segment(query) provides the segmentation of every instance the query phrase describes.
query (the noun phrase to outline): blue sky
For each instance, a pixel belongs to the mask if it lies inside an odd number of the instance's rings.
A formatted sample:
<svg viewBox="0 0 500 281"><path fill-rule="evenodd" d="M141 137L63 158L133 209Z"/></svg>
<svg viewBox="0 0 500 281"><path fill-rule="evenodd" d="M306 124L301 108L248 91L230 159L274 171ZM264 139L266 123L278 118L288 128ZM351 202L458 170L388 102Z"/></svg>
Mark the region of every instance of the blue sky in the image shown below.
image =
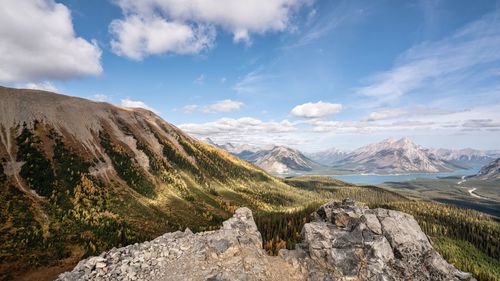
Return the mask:
<svg viewBox="0 0 500 281"><path fill-rule="evenodd" d="M315 151L332 147L351 149L390 137L409 136L422 145L433 147L499 149L500 137L500 2L483 0L395 1L245 0L113 0L62 1L44 0L17 1L7 0L0 10L0 36L4 38L0 44L0 84L17 87L40 88L125 106L137 106L152 109L166 120L198 138L210 137L217 142L228 141L261 145L282 144L308 151Z"/></svg>

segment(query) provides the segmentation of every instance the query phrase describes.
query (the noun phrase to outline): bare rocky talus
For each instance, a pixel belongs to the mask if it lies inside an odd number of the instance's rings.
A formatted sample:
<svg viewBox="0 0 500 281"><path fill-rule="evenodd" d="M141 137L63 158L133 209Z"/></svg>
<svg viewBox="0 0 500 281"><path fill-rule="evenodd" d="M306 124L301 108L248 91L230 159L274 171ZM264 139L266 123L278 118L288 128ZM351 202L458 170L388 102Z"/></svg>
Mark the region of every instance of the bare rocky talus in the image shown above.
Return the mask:
<svg viewBox="0 0 500 281"><path fill-rule="evenodd" d="M282 250L277 257L267 256L262 247L261 236L257 229L250 210L246 208L239 208L232 218L224 222L221 230L194 234L190 231L169 233L147 242L109 251L98 256L82 260L72 271L61 274L58 280L259 280L476 280L468 273L461 272L445 261L432 247L428 239L412 216L401 212L383 209L368 209L350 200L345 200L341 203L330 203L322 206L311 215L312 221L304 226L302 233L302 242L298 244L296 250Z"/></svg>

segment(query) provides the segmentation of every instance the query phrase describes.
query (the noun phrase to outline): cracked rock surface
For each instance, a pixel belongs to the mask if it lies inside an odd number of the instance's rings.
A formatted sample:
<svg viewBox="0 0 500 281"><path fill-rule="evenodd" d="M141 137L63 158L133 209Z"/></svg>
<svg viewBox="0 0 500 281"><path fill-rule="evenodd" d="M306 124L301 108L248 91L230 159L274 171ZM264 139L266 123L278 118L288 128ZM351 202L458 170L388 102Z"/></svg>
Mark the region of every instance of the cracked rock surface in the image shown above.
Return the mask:
<svg viewBox="0 0 500 281"><path fill-rule="evenodd" d="M232 218L224 222L220 230L194 234L188 229L184 232L167 233L151 241L111 250L100 255L83 260L70 272L62 273L57 280L222 280L476 280L468 273L461 272L446 262L432 247L428 239L412 216L401 212L383 209L369 209L347 199L340 203L329 203L322 206L311 215L311 222L304 225L302 232L302 240L294 250L281 250L278 257L268 256L262 248L262 240L254 221L251 211L247 208L239 208Z"/></svg>

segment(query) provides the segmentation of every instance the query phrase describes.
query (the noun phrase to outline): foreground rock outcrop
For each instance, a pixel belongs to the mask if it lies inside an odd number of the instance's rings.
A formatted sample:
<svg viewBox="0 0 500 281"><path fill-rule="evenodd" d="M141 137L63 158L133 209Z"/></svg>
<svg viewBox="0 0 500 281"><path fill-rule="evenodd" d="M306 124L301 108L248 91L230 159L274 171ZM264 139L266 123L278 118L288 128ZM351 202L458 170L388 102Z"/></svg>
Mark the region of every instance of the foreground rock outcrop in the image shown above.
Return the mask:
<svg viewBox="0 0 500 281"><path fill-rule="evenodd" d="M401 212L383 209L368 209L348 199L340 203L331 203L321 206L311 217L311 222L306 224L302 231L302 242L298 244L295 250L281 250L278 257L268 256L262 248L262 240L249 209L245 208L238 209L232 218L224 222L220 230L194 234L188 229L184 232L168 233L151 241L111 250L98 256L82 260L72 271L61 274L58 280L246 280L476 280L468 273L461 272L445 261L432 247L428 239L412 216Z"/></svg>

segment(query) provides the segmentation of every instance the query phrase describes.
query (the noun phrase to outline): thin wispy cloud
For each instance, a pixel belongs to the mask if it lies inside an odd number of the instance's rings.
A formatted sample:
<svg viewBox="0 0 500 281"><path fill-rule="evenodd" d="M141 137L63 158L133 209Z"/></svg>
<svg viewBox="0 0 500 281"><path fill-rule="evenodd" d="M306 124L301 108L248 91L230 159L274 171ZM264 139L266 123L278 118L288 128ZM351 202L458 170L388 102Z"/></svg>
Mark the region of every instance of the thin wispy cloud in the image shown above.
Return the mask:
<svg viewBox="0 0 500 281"><path fill-rule="evenodd" d="M241 94L246 93L255 93L261 90L261 85L268 77L267 75L263 74L263 69L264 68L260 67L258 69L248 73L235 84L233 88L236 92Z"/></svg>
<svg viewBox="0 0 500 281"><path fill-rule="evenodd" d="M230 112L240 110L240 109L244 104L241 102L228 99L224 100L222 100L209 105L203 107L202 111L206 113L211 113Z"/></svg>
<svg viewBox="0 0 500 281"><path fill-rule="evenodd" d="M366 85L356 90L359 94L377 99L376 104L393 101L403 96L423 88L439 80L442 81L453 80L453 76L480 72L484 71L488 64L500 60L500 29L499 10L487 15L457 31L444 39L434 42L426 42L413 47L400 56L392 69L373 75L365 80Z"/></svg>
<svg viewBox="0 0 500 281"><path fill-rule="evenodd" d="M185 113L192 113L196 111L212 114L215 113L224 113L236 111L240 110L244 103L242 102L229 99L224 99L226 100L222 100L206 105L201 105L193 104L184 106L181 110Z"/></svg>
<svg viewBox="0 0 500 281"><path fill-rule="evenodd" d="M332 33L336 29L346 24L353 22L360 21L366 12L367 7L361 7L352 1L329 1L325 3L326 7L322 7L329 13L318 15L317 9L312 9L307 15L306 20L306 24L300 32L297 38L294 36L294 42L288 42L281 48L286 49L291 49L306 46Z"/></svg>
<svg viewBox="0 0 500 281"><path fill-rule="evenodd" d="M89 98L95 101L102 102L111 102L111 98L109 96L102 94L96 94L92 96Z"/></svg>
<svg viewBox="0 0 500 281"><path fill-rule="evenodd" d="M202 74L198 76L194 81L195 84L202 85L204 84L206 76L204 75L206 74Z"/></svg>

